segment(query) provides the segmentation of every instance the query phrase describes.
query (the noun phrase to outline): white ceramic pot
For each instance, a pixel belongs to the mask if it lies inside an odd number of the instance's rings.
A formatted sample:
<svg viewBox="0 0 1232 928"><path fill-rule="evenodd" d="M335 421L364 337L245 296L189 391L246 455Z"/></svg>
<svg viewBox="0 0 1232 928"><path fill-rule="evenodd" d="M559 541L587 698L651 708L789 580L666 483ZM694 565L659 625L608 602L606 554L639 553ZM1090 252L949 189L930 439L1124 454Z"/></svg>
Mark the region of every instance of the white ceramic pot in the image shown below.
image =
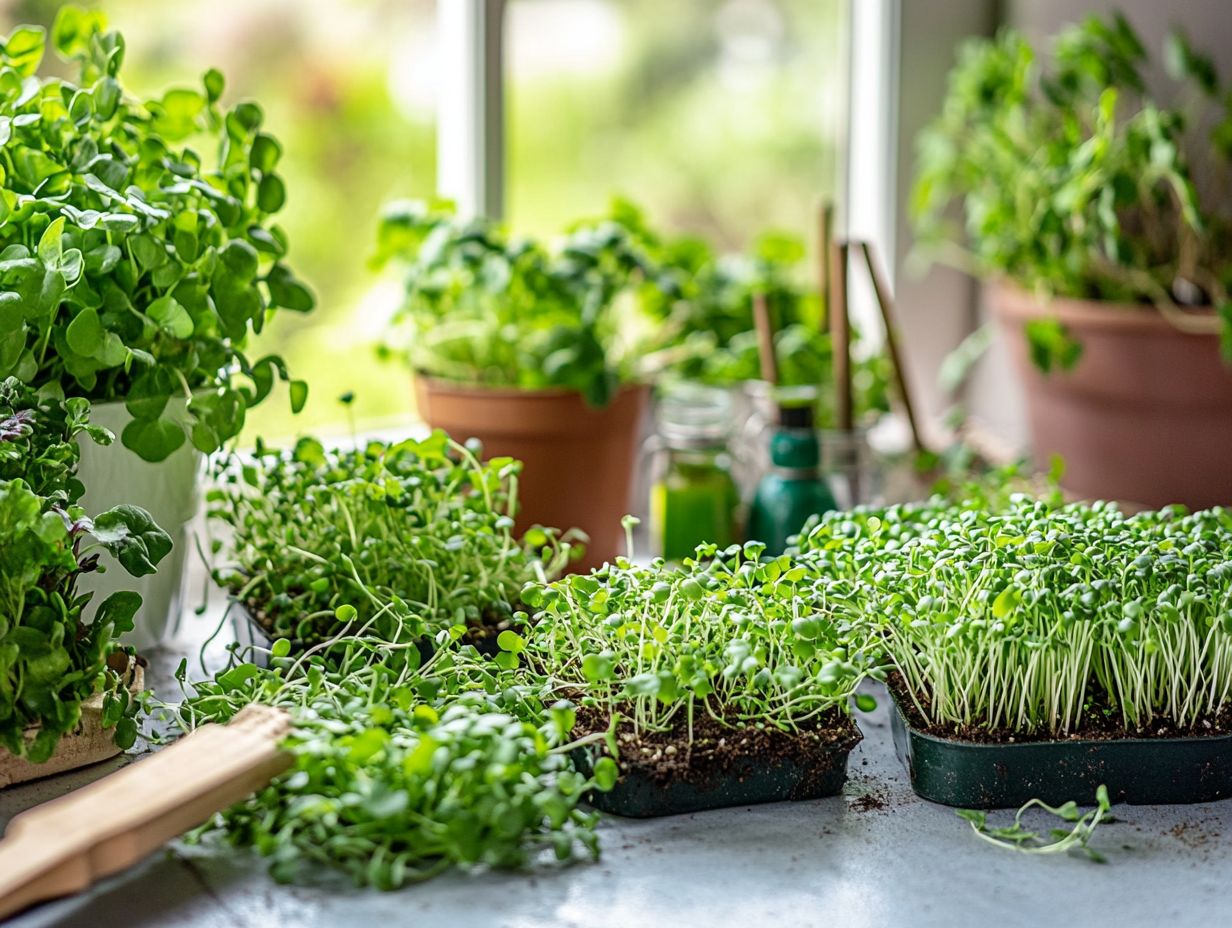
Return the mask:
<svg viewBox="0 0 1232 928"><path fill-rule="evenodd" d="M79 439L81 458L78 476L86 488L81 504L91 517L120 504L132 504L146 509L173 541L173 549L159 565L156 573L142 578L131 577L110 554L103 552L100 563L107 567L106 573L91 573L82 578L79 590L95 592L94 605L115 591L132 590L141 594L143 603L134 620L135 628L121 639L141 651L157 645L176 630L184 598L185 567L190 550L189 524L198 509L204 456L187 441L163 462L149 463L121 444L122 429L133 419L121 402L95 404L91 416L92 424L105 427L117 436L113 445L103 447L84 437Z"/></svg>

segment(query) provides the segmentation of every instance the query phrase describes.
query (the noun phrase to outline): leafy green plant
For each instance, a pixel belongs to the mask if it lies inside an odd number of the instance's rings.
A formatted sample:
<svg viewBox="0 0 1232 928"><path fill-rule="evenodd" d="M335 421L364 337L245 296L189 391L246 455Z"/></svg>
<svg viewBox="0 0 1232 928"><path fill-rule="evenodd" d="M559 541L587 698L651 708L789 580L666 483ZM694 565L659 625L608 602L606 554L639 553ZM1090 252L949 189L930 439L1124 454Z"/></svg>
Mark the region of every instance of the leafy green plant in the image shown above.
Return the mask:
<svg viewBox="0 0 1232 928"><path fill-rule="evenodd" d="M1148 56L1138 36L1123 16L1093 17L1058 34L1049 63L1042 63L1025 37L1007 28L994 39L973 39L962 45L941 114L919 139L914 208L921 238L946 259L984 275L1004 277L1037 294L1155 305L1187 329L1207 323L1177 311L1183 305L1227 306L1231 275L1232 217L1224 191L1232 171L1232 100L1209 58L1193 49L1180 33L1172 33L1164 48L1164 65L1183 90L1179 106L1164 106L1149 95L1144 77ZM1034 360L1043 369L1073 366L1080 352L1056 320L1044 320L1029 332ZM959 206L961 229L948 220L953 203ZM1225 345L1232 344L1225 308ZM1210 177L1210 184L1195 184L1197 174Z"/></svg>
<svg viewBox="0 0 1232 928"><path fill-rule="evenodd" d="M0 746L35 763L49 759L62 736L78 725L83 699L105 691L104 725L116 727L116 741L125 748L135 740L137 701L130 699L123 674L128 660L109 665L108 658L118 651L116 635L132 628L132 619L142 600L138 594L124 591L111 594L86 617L92 594L77 594L78 577L98 568L98 548L107 548L135 577L150 573L171 548L170 538L155 526L146 512L135 507L117 507L91 521L77 504L83 488L75 476L79 435L109 442L110 433L88 426L89 403L79 398L61 402L40 397L13 377L0 382Z"/></svg>
<svg viewBox="0 0 1232 928"><path fill-rule="evenodd" d="M989 826L986 812L978 810L956 810L956 814L969 822L974 832L980 839L1002 848L1022 853L1047 855L1079 851L1094 862L1104 863L1107 859L1088 844L1098 826L1109 821L1111 806L1106 786L1101 785L1096 792L1096 806L1084 814L1072 799L1058 807L1050 806L1038 799L1033 799L1024 804L1016 813L1012 824L1008 826ZM1049 840L1038 833L1024 828L1023 816L1035 806L1054 816L1071 826L1049 829Z"/></svg>
<svg viewBox="0 0 1232 928"><path fill-rule="evenodd" d="M1092 711L1104 728L1138 734L1159 721L1180 732L1219 718L1232 702L1232 514L1220 509L1188 515L1178 508L1126 516L1107 503L1069 505L1015 496L1002 511L943 503L865 511L826 518L802 540L800 562L811 569L814 600L824 602L844 621L867 624L881 639L887 663L902 677L901 698L928 724L945 728L1061 737L1092 723Z"/></svg>
<svg viewBox="0 0 1232 928"><path fill-rule="evenodd" d="M833 381L832 341L821 325L825 308L818 293L801 283L805 247L797 237L771 231L760 236L748 254L718 254L707 242L695 237L668 237L653 230L641 211L626 200L615 199L606 220L622 226L658 271L655 276L658 286L640 291L646 313L659 323L647 366L669 376L721 386L735 386L761 378L758 343L753 317L754 298L764 297L773 323L780 382L785 386L828 385ZM853 375L854 399L858 416L866 418L888 411L889 360L882 352L864 350L857 333ZM834 425L833 392L825 389L819 392L818 422L823 428Z"/></svg>
<svg viewBox="0 0 1232 928"><path fill-rule="evenodd" d="M485 219L459 220L445 204L393 203L381 217L375 266L396 263L405 269L406 299L394 323L407 331L406 356L414 369L432 376L474 384L532 389L563 387L579 390L593 406L607 405L622 382L633 379L640 346L648 333L640 332L632 301L619 299L648 284L655 270L624 227L611 221L577 227L553 250L531 240L511 238L501 227Z"/></svg>
<svg viewBox="0 0 1232 928"><path fill-rule="evenodd" d="M284 707L292 713L293 731L283 746L296 758L290 771L247 800L216 817L196 837L220 831L234 844L253 847L271 859L272 874L281 881L304 878L309 864L320 863L343 870L359 884L388 889L429 878L452 867L522 868L549 849L559 861L571 861L583 852L598 856L595 816L576 807L587 790L609 788L616 777L613 764L596 768L594 778L582 777L567 763L573 710L566 704L545 708L505 678L497 664L481 659L472 648L438 651L423 665L405 635L383 636L371 627L355 633L347 629L306 653L291 658L288 639L275 641L265 668L246 662L234 663L211 680L195 683L177 712L186 729L210 721L226 721L251 702Z"/></svg>
<svg viewBox="0 0 1232 928"><path fill-rule="evenodd" d="M375 622L376 631L390 636L396 631L418 638L452 628L454 636L470 629L496 629L510 621L523 585L558 574L577 550L573 534L535 527L518 539L513 533L520 463L504 457L481 463L474 452L438 431L422 441L369 442L354 450L329 450L313 438L301 439L289 453L258 446L252 459L233 456L216 462L217 486L206 495L212 524L229 528L229 539L214 542L214 551L225 559L214 565L214 578L248 609L270 635L315 643L337 633L336 610L344 605L356 627Z"/></svg>
<svg viewBox="0 0 1232 928"><path fill-rule="evenodd" d="M621 558L589 575L572 575L550 584L533 585L522 597L534 611L534 628L525 639L513 633L500 643L507 653L546 674L549 687L608 719L628 719L634 732L680 730L691 744L695 719L703 715L731 727L768 726L795 732L833 711L846 716L857 683L872 666L856 627L820 613L800 595L807 572L784 557L762 560L763 545L752 543L720 550L713 545L702 546L679 567L668 567L660 558L643 567Z"/></svg>
<svg viewBox="0 0 1232 928"><path fill-rule="evenodd" d="M106 31L102 14L64 6L51 33L54 49L80 67L79 83L36 74L45 47L42 29L21 26L3 41L0 57L0 138L4 145L4 186L0 202L0 376L13 375L40 388L95 401L124 401L134 420L123 431L122 442L149 461L162 460L188 440L201 451L214 451L242 428L245 410L267 397L276 378L289 379L282 359L271 355L252 361L243 352L249 334L259 332L275 307L303 313L313 308L313 296L286 266L287 237L270 219L283 205L286 191L277 170L282 146L262 128L262 110L248 101L224 112L219 105L225 82L217 71L206 72L201 89L174 88L155 99L140 101L126 94L118 78L126 49L122 35ZM308 389L302 381L291 381L292 406L302 407ZM210 145L217 154L210 162L189 145Z"/></svg>

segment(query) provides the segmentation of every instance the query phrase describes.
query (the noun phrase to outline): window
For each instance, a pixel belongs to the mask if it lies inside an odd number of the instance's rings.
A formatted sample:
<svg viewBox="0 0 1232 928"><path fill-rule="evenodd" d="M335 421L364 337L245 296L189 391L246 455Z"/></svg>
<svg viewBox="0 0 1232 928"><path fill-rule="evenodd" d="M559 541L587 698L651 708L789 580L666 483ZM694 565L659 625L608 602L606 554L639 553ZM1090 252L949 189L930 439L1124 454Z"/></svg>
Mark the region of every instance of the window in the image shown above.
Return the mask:
<svg viewBox="0 0 1232 928"><path fill-rule="evenodd" d="M843 24L839 0L510 0L505 15L507 138L506 216L518 231L553 233L573 219L602 212L614 193L641 203L655 221L670 229L705 235L724 248L744 248L761 230L779 228L805 235L814 231L818 203L835 192L844 103Z"/></svg>

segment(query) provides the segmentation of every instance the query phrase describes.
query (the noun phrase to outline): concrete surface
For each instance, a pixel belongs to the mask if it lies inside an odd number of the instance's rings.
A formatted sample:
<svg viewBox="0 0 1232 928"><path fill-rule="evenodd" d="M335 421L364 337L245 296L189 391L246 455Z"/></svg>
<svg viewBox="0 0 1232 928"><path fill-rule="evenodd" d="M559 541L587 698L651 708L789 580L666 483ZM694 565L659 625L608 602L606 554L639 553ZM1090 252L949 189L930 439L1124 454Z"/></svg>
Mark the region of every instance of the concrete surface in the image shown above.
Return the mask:
<svg viewBox="0 0 1232 928"><path fill-rule="evenodd" d="M602 824L602 861L524 873L451 874L395 893L363 892L324 875L318 886L289 888L271 882L257 856L225 847L172 846L81 896L44 905L10 922L16 928L301 928L340 928L344 926L585 926L589 928L724 926L962 926L1117 925L1213 926L1227 924L1232 911L1232 802L1186 807L1117 807L1118 822L1099 829L1094 843L1110 860L1102 866L1077 857L1028 857L997 849L978 840L952 810L916 799L894 754L885 709L859 719L866 739L853 755L850 780L842 797L640 821L608 818ZM117 767L118 762L0 792L0 821ZM151 680L169 699L168 674L190 642L153 660Z"/></svg>

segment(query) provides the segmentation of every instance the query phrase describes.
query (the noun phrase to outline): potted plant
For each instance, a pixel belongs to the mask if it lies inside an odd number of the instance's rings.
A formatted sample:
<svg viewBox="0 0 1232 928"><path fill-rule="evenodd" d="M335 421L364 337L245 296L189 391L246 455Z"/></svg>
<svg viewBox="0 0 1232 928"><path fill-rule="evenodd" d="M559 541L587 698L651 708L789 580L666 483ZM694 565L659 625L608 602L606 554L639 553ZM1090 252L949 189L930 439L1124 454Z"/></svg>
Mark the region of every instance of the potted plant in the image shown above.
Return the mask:
<svg viewBox="0 0 1232 928"><path fill-rule="evenodd" d="M1232 113L1211 61L1175 33L1167 40L1164 61L1190 105L1166 106L1152 98L1143 79L1147 56L1138 37L1123 16L1069 27L1056 38L1050 64L1041 63L1027 40L1011 30L964 45L952 74L942 113L921 138L914 206L922 238L943 256L993 281L992 310L1014 350L1026 390L1035 457L1042 467L1056 453L1066 460L1065 488L1082 497L1118 499L1155 507L1179 501L1197 509L1232 501L1225 463L1232 450L1232 374L1220 359L1220 338L1226 358L1232 359L1232 263L1232 219L1224 193L1232 150ZM953 205L962 221L960 230L947 220Z"/></svg>
<svg viewBox="0 0 1232 928"><path fill-rule="evenodd" d="M813 600L826 603L832 621L861 626L880 640L896 710L892 722L895 745L919 794L934 801L970 808L1015 807L1035 798L1053 805L1094 795L1104 785L1111 800L1138 803L1203 802L1232 795L1232 547L1232 515L1221 509L1187 515L1177 508L1125 516L1111 504L1059 504L1018 495L998 510L940 502L824 518L803 541L798 563L813 576Z"/></svg>
<svg viewBox="0 0 1232 928"><path fill-rule="evenodd" d="M101 14L62 7L51 32L55 50L80 67L79 83L36 75L44 48L43 30L23 26L6 38L0 58L0 89L4 113L0 133L11 159L0 206L0 376L14 375L46 393L87 399L96 405L95 419L119 435L121 448L83 447L82 474L90 508L140 501L177 540L171 561L152 585L143 585L142 645L157 640L171 613L187 545L184 524L193 513L200 458L240 432L246 408L264 399L287 368L276 355L250 360L243 351L249 335L260 331L274 308L310 311L314 298L285 265L286 235L270 219L282 207L286 191L277 170L282 147L261 128L262 112L250 102L222 111L223 77L210 70L200 90L175 87L156 99L139 100L127 95L117 77L125 52L122 35L107 31ZM291 380L292 407L302 407L307 385ZM205 159L190 144L216 149Z"/></svg>
<svg viewBox="0 0 1232 928"><path fill-rule="evenodd" d="M625 227L611 221L577 227L554 251L532 240L510 238L500 227L484 219L460 221L447 208L405 203L392 205L382 218L376 264L398 263L405 269L406 298L394 324L407 338L404 347L383 347L383 354L403 353L414 371L418 408L425 421L460 438L479 438L485 453L521 460L519 532L536 523L579 528L590 538L580 567L595 566L614 556L620 541L620 518L628 511L634 461L648 388L638 380L640 353L653 337L653 322L641 312L633 291L653 287L654 269Z"/></svg>
<svg viewBox="0 0 1232 928"><path fill-rule="evenodd" d="M536 525L522 536L513 532L520 464L501 457L482 463L469 450L438 431L422 441L367 442L352 450L327 449L314 438L301 438L288 453L258 445L252 458L224 457L215 462L215 487L206 494L211 528L224 530L213 544L215 581L247 612L265 646L277 638L292 641L298 651L368 627L389 640L421 641L424 658L432 654L432 641L452 637L494 653L496 636L510 624L524 584L556 577L570 560L572 537Z"/></svg>
<svg viewBox="0 0 1232 928"><path fill-rule="evenodd" d="M99 602L79 589L80 579L99 569L99 552L106 548L134 578L150 574L170 549L170 538L137 506L121 506L89 519L79 504L83 486L77 477L78 437L109 442L111 434L88 423L89 405L84 399L57 400L41 396L13 377L0 381L0 662L5 667L0 692L0 782L8 783L95 762L132 745L135 738L138 701L130 696L132 660L115 639L130 626L141 600L135 591L119 591Z"/></svg>
<svg viewBox="0 0 1232 928"><path fill-rule="evenodd" d="M533 623L525 638L511 632L500 644L547 680L539 686L578 705L574 737L591 743L575 750L575 760L584 774L601 758L615 758L621 774L611 790L590 799L599 809L627 816L656 816L759 802L816 798L837 794L845 781L848 755L862 736L849 715L856 685L871 665L857 633L804 604L799 594L807 573L784 557L762 560L763 545L750 543L717 551L714 545L699 547L695 559L671 569L660 559L641 567L621 558L591 574L571 576L524 591L523 598L534 610Z"/></svg>

